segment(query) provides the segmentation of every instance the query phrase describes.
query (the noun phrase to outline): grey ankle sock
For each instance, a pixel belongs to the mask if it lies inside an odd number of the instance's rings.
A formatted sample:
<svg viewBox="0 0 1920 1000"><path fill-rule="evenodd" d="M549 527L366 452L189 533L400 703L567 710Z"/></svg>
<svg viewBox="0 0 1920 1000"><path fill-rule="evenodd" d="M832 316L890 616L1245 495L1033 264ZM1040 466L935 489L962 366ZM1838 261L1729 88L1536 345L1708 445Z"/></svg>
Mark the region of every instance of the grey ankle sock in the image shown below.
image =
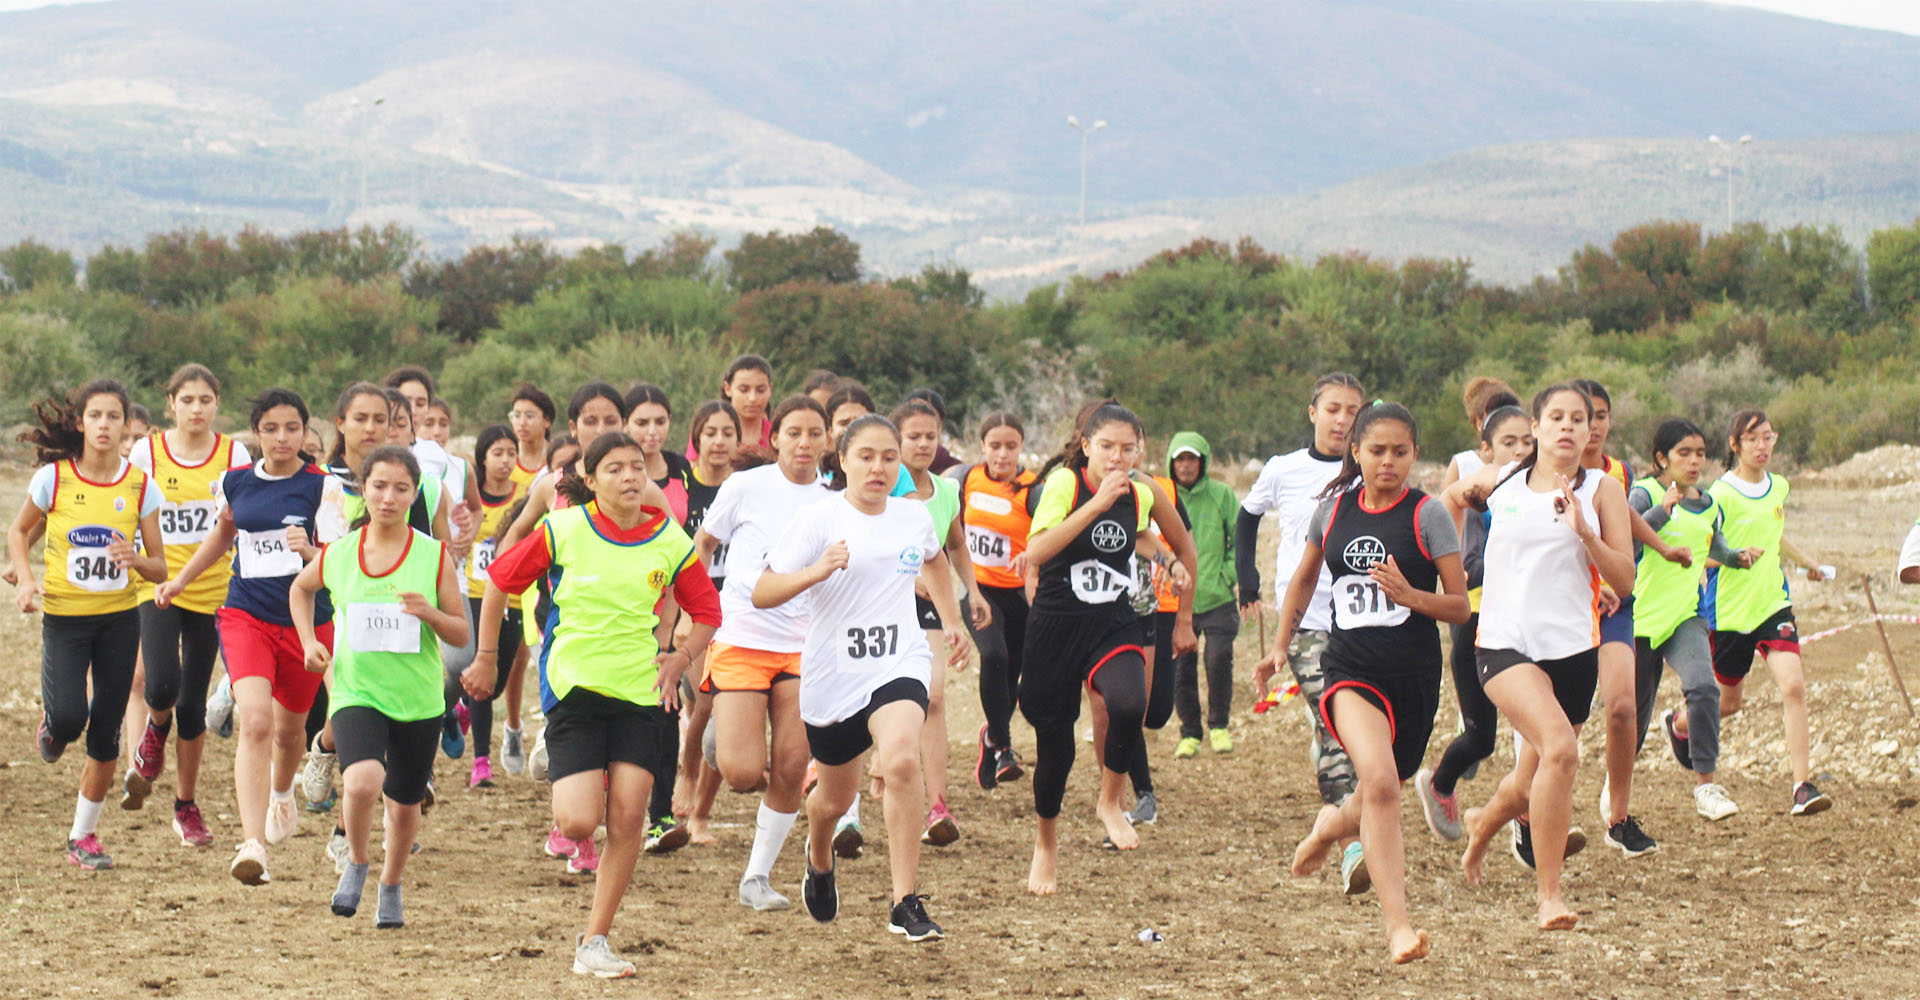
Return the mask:
<svg viewBox="0 0 1920 1000"><path fill-rule="evenodd" d="M364 882L370 866L366 863L349 863L340 877L336 891L332 898L332 912L339 916L350 917L356 913L362 896Z"/></svg>
<svg viewBox="0 0 1920 1000"><path fill-rule="evenodd" d="M397 884L391 886L383 882L378 884L378 898L375 928L386 929L404 927L401 886Z"/></svg>

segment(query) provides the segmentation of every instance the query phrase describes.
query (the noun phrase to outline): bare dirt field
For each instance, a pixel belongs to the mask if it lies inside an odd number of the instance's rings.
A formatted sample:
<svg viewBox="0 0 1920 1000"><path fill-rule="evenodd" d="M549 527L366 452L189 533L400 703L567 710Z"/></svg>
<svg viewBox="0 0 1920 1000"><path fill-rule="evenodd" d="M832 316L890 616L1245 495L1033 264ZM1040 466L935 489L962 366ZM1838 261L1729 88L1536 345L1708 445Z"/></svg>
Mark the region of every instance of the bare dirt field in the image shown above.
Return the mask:
<svg viewBox="0 0 1920 1000"><path fill-rule="evenodd" d="M1062 894L1037 900L1023 892L1032 832L1030 788L1024 781L987 794L967 781L980 710L971 673L951 681L954 807L964 839L924 857L922 886L949 939L910 947L886 932L884 848L841 866L842 918L823 927L800 912L753 914L732 901L752 830L754 798L722 793L718 844L642 860L614 933L614 946L640 964L639 981L602 983L570 974L571 947L589 902L590 884L539 853L547 823L544 790L517 776L488 791L466 791L464 762L439 761L440 799L407 876L408 927L376 932L368 914L342 921L326 908L335 877L322 852L328 819L306 814L301 832L273 853L273 884L248 889L224 871L239 832L231 793L231 742L212 742L200 800L219 841L213 850L182 849L168 827L169 771L143 813L107 807L100 832L119 869L84 875L62 861L79 763L41 764L32 746L38 714L38 620L0 613L0 798L7 820L0 844L0 995L28 997L424 996L1085 997L1892 997L1920 995L1920 784L1914 773L1920 730L1898 705L1875 629L1857 626L1807 646L1818 780L1839 804L1821 817L1791 818L1778 699L1761 669L1744 712L1728 723L1723 780L1743 812L1717 825L1694 816L1686 776L1656 736L1640 759L1634 805L1661 852L1632 862L1599 846L1597 745L1589 738L1576 795L1577 816L1596 844L1569 865L1569 899L1582 918L1576 932L1548 935L1532 929L1531 876L1500 849L1481 888L1463 885L1456 848L1427 834L1410 789L1403 808L1414 916L1433 935L1433 956L1408 968L1390 968L1372 897L1343 898L1332 875L1290 879L1285 863L1318 804L1306 755L1307 723L1297 704L1256 718L1244 681L1236 702L1234 753L1173 761L1176 726L1151 736L1162 817L1127 856L1099 850L1091 749L1083 746L1063 826ZM1920 483L1876 475L1874 462L1796 481L1788 535L1841 573L1841 582L1794 586L1803 633L1863 621L1859 575L1873 573L1883 612L1914 613L1920 587L1901 591L1891 575L1900 540L1920 508ZM1888 633L1920 691L1920 626L1890 622ZM776 866L776 883L798 901L801 828ZM20 501L26 473L15 467L0 480L8 517ZM1474 803L1489 794L1497 763L1461 790ZM1430 762L1453 729L1444 704ZM1238 645L1243 668L1257 656L1251 627ZM869 837L881 841L878 808L868 808ZM1165 941L1143 946L1135 936L1151 926ZM1030 756L1031 734L1015 723L1016 740Z"/></svg>

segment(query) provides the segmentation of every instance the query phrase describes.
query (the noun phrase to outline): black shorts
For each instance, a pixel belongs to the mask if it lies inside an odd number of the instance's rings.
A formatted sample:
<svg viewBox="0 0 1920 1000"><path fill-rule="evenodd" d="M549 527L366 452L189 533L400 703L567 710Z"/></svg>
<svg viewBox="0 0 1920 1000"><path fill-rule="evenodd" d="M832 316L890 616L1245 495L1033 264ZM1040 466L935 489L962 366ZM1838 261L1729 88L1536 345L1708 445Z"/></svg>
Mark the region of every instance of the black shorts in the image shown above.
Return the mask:
<svg viewBox="0 0 1920 1000"><path fill-rule="evenodd" d="M872 714L884 705L902 701L916 703L924 714L929 702L927 687L915 678L896 678L876 689L865 707L846 719L823 726L806 725L810 755L822 766L839 766L855 760L873 744L869 726Z"/></svg>
<svg viewBox="0 0 1920 1000"><path fill-rule="evenodd" d="M637 765L652 774L663 773L663 768L676 766L677 734L675 718L658 706L642 706L576 686L547 715L546 743L549 754L549 782L582 772L607 770L615 761Z"/></svg>
<svg viewBox="0 0 1920 1000"><path fill-rule="evenodd" d="M1122 603L1120 613L1058 614L1035 609L1029 615L1018 694L1021 713L1038 730L1074 725L1080 715L1082 685L1089 685L1098 670L1117 655L1131 653L1145 659L1148 644L1141 619Z"/></svg>
<svg viewBox="0 0 1920 1000"><path fill-rule="evenodd" d="M1764 655L1776 652L1799 653L1800 645L1793 609L1789 606L1777 612L1751 632L1714 631L1710 633L1714 674L1721 684L1732 686L1742 683L1750 671L1756 652Z"/></svg>
<svg viewBox="0 0 1920 1000"><path fill-rule="evenodd" d="M355 764L369 760L381 762L386 771L382 794L401 805L414 805L423 801L432 770L441 724L441 717L398 723L372 707L355 705L342 708L333 713L331 720L338 762L343 772Z"/></svg>
<svg viewBox="0 0 1920 1000"><path fill-rule="evenodd" d="M1442 673L1437 669L1417 674L1377 676L1354 670L1328 656L1322 660L1326 685L1318 706L1321 718L1328 731L1340 740L1340 732L1334 716L1333 695L1343 688L1355 691L1387 716L1398 777L1403 782L1412 778L1422 764L1438 707Z"/></svg>
<svg viewBox="0 0 1920 1000"><path fill-rule="evenodd" d="M1513 650L1478 648L1476 652L1477 671L1483 690L1492 678L1512 667L1524 663L1532 663L1547 675L1552 685L1555 697L1570 724L1578 727L1588 720L1597 684L1598 648L1553 660L1537 660Z"/></svg>
<svg viewBox="0 0 1920 1000"><path fill-rule="evenodd" d="M932 631L941 631L943 627L936 607L930 600L915 595L916 611L920 626L923 630Z"/></svg>

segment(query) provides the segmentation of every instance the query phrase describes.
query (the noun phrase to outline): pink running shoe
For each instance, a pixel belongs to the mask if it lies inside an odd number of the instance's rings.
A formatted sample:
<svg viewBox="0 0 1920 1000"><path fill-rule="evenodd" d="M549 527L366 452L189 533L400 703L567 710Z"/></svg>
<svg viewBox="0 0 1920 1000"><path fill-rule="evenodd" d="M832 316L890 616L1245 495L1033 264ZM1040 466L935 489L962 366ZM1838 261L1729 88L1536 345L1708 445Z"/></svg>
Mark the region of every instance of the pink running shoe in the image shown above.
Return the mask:
<svg viewBox="0 0 1920 1000"><path fill-rule="evenodd" d="M456 705L456 715L460 731L464 735L470 733L472 721L469 707L465 700L461 698Z"/></svg>
<svg viewBox="0 0 1920 1000"><path fill-rule="evenodd" d="M180 837L183 846L204 848L212 845L213 838L205 823L197 804L189 803L176 808L173 819L173 828Z"/></svg>
<svg viewBox="0 0 1920 1000"><path fill-rule="evenodd" d="M921 839L923 843L938 846L944 846L954 843L959 838L960 834L957 824L945 802L941 800L929 811L926 828Z"/></svg>
<svg viewBox="0 0 1920 1000"><path fill-rule="evenodd" d="M599 858L595 844L591 837L577 842L575 854L567 860L567 872L574 874L592 873L598 870Z"/></svg>
<svg viewBox="0 0 1920 1000"><path fill-rule="evenodd" d="M67 862L75 866L85 870L100 870L113 868L114 864L104 849L95 833L90 833L78 840L68 840Z"/></svg>
<svg viewBox="0 0 1920 1000"><path fill-rule="evenodd" d="M157 727L150 721L145 725L143 734L133 759L134 767L143 778L150 782L159 776L164 767L165 748L170 726L166 728Z"/></svg>
<svg viewBox="0 0 1920 1000"><path fill-rule="evenodd" d="M470 777L469 788L490 788L494 785L492 768L490 762L490 758L486 756L477 756L474 761Z"/></svg>
<svg viewBox="0 0 1920 1000"><path fill-rule="evenodd" d="M548 837L543 847L544 853L549 857L558 859L563 858L571 858L576 850L575 842L563 836L556 828L551 829Z"/></svg>

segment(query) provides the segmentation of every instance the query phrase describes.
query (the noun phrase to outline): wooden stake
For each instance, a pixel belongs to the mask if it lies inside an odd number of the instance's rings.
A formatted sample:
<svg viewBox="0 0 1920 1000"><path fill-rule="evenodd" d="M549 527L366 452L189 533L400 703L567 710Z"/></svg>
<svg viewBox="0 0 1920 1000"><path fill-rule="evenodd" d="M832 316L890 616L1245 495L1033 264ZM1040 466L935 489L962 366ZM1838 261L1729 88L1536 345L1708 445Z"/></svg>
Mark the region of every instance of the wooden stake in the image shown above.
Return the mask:
<svg viewBox="0 0 1920 1000"><path fill-rule="evenodd" d="M1891 644L1877 609L1877 605L1871 591L1871 574L1863 574L1862 583L1868 605L1885 652L1894 681L1910 718L1914 717L1916 713L1896 662Z"/></svg>

